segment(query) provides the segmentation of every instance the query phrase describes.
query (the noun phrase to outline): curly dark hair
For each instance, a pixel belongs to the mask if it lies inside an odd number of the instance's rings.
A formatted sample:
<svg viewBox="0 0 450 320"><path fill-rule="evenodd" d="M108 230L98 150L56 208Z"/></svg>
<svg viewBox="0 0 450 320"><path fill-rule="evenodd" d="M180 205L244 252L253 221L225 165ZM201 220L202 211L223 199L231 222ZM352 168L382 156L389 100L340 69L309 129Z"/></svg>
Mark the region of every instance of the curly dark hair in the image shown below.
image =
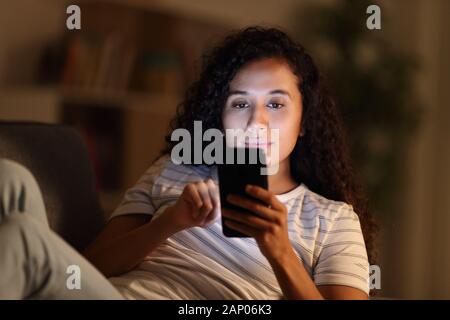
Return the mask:
<svg viewBox="0 0 450 320"><path fill-rule="evenodd" d="M184 99L178 107L176 115L171 124L171 129L184 128L193 134L194 121L202 121L203 131L212 128L223 130L221 114L229 93L229 84L241 67L252 61L267 58L278 58L288 63L294 73L299 79L299 90L302 95L303 109L302 124L303 136L299 138L290 157L292 176L299 183L303 183L311 190L331 200L342 201L352 205L360 220L370 263L375 263L374 238L377 227L369 212L368 202L356 177L351 163L346 138L336 105L325 85L324 81L311 57L302 46L296 43L284 32L275 28L249 27L228 35L220 45L213 48L205 55L199 78L187 91ZM176 142L170 140L170 132L166 137L166 146L162 153L170 153Z"/></svg>

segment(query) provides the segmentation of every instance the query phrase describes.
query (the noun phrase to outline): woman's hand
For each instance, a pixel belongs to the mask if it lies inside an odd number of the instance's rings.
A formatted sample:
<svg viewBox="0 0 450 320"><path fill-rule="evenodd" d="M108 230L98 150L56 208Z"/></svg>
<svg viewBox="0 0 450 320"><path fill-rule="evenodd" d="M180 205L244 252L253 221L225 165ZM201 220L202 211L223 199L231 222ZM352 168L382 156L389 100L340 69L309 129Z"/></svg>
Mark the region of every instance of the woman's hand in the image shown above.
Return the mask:
<svg viewBox="0 0 450 320"><path fill-rule="evenodd" d="M275 261L281 258L286 253L291 253L292 249L288 234L287 211L286 207L278 200L274 194L263 188L257 186L247 185L246 190L247 194L264 202L260 203L254 200L234 195L229 195L228 201L233 204L251 211L256 215L252 215L223 208L222 213L225 218L232 219L225 222L226 225L235 230L255 238L262 253L270 261Z"/></svg>
<svg viewBox="0 0 450 320"><path fill-rule="evenodd" d="M218 188L212 180L208 178L208 180L187 184L184 188L181 195L175 204L167 209L163 214L173 225L177 231L178 231L197 226L204 227L213 223L219 216L220 204L220 200Z"/></svg>

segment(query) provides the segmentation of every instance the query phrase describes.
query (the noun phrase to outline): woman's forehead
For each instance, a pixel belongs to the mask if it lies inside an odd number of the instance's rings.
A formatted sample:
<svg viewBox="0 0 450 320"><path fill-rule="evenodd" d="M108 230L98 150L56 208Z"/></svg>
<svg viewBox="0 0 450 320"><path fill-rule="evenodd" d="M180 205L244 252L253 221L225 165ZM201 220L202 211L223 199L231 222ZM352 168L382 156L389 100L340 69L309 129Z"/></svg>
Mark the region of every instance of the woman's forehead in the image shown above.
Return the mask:
<svg viewBox="0 0 450 320"><path fill-rule="evenodd" d="M272 59L258 60L247 64L240 69L230 83L230 91L244 91L250 94L253 93L260 93L278 90L291 91L297 89L297 85L298 79L287 63L279 59L270 58Z"/></svg>

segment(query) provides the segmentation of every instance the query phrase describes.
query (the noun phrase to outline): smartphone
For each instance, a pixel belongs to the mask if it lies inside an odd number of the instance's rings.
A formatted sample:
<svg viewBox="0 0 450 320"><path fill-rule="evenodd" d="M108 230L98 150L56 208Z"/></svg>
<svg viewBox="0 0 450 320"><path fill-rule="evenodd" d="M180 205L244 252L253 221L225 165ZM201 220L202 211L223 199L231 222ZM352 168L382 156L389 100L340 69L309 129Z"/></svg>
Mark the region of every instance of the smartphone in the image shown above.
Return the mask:
<svg viewBox="0 0 450 320"><path fill-rule="evenodd" d="M256 148L233 148L227 147L225 152L233 152L233 161L224 161L227 163L218 165L219 191L220 194L221 208L226 208L241 212L248 214L255 214L250 211L232 204L227 201L227 196L230 194L235 194L248 198L253 198L245 192L245 186L248 184L256 185L266 189L268 188L268 182L267 175L262 173L262 169L266 168L266 164L264 151ZM249 237L249 236L228 227L223 223L228 219L222 216L222 222L223 234L228 237ZM239 160L239 155L245 155L245 160L242 164L242 158ZM260 156L256 159L250 157L256 154ZM261 201L256 199L252 199L259 201Z"/></svg>

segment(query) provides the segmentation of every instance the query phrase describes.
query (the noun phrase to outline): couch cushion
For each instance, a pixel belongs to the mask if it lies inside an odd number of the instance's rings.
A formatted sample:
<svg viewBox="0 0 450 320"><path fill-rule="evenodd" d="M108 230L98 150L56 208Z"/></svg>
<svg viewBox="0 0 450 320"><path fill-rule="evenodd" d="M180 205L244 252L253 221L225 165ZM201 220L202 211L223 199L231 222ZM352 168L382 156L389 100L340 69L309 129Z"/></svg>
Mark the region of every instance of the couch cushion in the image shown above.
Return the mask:
<svg viewBox="0 0 450 320"><path fill-rule="evenodd" d="M78 250L85 248L93 239L102 227L104 220L100 209L93 171L88 157L87 150L79 134L71 127L60 125L45 124L30 122L16 122L0 121L0 157L16 161L27 167L34 175L42 191L50 227L59 234L70 244Z"/></svg>

